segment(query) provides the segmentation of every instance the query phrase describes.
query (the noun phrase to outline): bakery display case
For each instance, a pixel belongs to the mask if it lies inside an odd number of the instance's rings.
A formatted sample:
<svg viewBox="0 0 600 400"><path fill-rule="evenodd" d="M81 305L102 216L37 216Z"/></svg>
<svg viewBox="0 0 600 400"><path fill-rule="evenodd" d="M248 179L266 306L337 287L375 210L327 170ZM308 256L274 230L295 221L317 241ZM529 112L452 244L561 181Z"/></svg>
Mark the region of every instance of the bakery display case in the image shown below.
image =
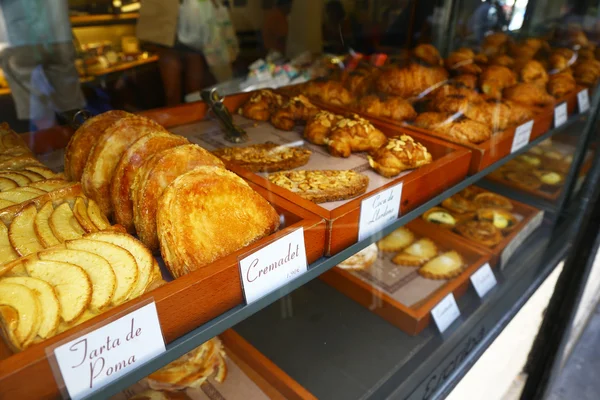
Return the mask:
<svg viewBox="0 0 600 400"><path fill-rule="evenodd" d="M560 344L589 272L596 248L600 166L598 152L600 58L594 25L581 23L586 11L579 4L566 14L544 13L535 0L527 4L445 0L409 3L392 13L379 2L347 2L354 11L335 23L341 2L327 2L309 11L340 27L344 47L327 36L327 48L341 49L338 55L323 55L325 75L305 82L221 96L215 88L201 91L201 101L137 110L77 108L67 123L26 132L4 123L0 127L0 398L233 399L444 398L553 271L564 265L531 357L550 357L562 351ZM78 28L111 19L111 24L137 20L138 15L117 14L100 18L76 18ZM113 51L110 43L85 48L86 69ZM540 378L553 363L533 368L526 388L543 387ZM126 54L140 54L138 45L125 33ZM289 24L304 11L296 1L290 12ZM232 15L244 6L235 2L221 6ZM376 25L389 26L385 32L368 33ZM560 321L561 330L552 330L551 321Z"/></svg>

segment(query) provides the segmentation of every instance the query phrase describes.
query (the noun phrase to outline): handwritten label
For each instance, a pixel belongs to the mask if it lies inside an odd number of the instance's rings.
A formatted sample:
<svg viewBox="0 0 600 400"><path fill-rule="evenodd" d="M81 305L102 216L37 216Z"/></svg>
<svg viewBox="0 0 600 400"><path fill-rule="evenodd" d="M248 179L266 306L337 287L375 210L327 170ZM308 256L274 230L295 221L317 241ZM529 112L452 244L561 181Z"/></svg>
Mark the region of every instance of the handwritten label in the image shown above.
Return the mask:
<svg viewBox="0 0 600 400"><path fill-rule="evenodd" d="M434 320L440 332L443 333L460 315L460 311L458 307L452 292L445 297L432 309L431 313Z"/></svg>
<svg viewBox="0 0 600 400"><path fill-rule="evenodd" d="M239 260L239 265L245 297L248 304L279 288L307 271L307 263L303 229L300 228L247 256Z"/></svg>
<svg viewBox="0 0 600 400"><path fill-rule="evenodd" d="M482 298L494 287L497 285L497 281L489 263L487 263L479 268L470 278L471 281L479 297Z"/></svg>
<svg viewBox="0 0 600 400"><path fill-rule="evenodd" d="M401 183L378 193L362 201L360 213L358 239L359 241L369 237L378 232L396 220L398 217L401 201L403 184Z"/></svg>
<svg viewBox="0 0 600 400"><path fill-rule="evenodd" d="M116 379L142 365L147 361L165 351L165 346L156 309L156 304L152 302L110 323L55 348L54 353L62 377L69 395L73 399L79 399L89 395Z"/></svg>
<svg viewBox="0 0 600 400"><path fill-rule="evenodd" d="M500 258L500 269L504 268L509 260L516 250L522 243L536 228L540 226L543 220L544 215L544 211L539 211L537 215L530 220L514 237L511 241L505 248L502 252Z"/></svg>
<svg viewBox="0 0 600 400"><path fill-rule="evenodd" d="M587 88L577 93L577 95L579 112L582 113L588 111L590 106L589 101L589 93Z"/></svg>
<svg viewBox="0 0 600 400"><path fill-rule="evenodd" d="M517 127L515 133L513 140L511 150L511 154L519 150L525 146L529 143L531 133L533 126L534 121L532 120Z"/></svg>
<svg viewBox="0 0 600 400"><path fill-rule="evenodd" d="M568 115L567 108L567 104L568 103L564 102L555 107L554 112L554 124L555 128L560 126L567 122Z"/></svg>

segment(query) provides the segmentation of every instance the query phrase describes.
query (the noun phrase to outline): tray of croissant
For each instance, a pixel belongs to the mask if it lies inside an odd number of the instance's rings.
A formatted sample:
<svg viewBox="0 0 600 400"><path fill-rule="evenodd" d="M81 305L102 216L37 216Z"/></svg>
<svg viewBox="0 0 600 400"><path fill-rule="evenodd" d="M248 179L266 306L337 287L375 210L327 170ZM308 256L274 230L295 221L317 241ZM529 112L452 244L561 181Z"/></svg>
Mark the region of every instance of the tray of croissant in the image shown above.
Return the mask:
<svg viewBox="0 0 600 400"><path fill-rule="evenodd" d="M119 111L111 111L88 119L71 137L65 148L38 156L50 162L51 169L39 161L17 134L6 125L0 125L0 330L0 385L7 397L55 397L60 394L45 352L49 346L104 324L116 316L154 300L164 338L167 343L244 302L238 260L298 229L303 230L307 262L312 263L324 255L325 223L322 218L226 169L222 161L203 148L167 131L163 126L147 118ZM40 132L38 146L47 150L52 142L51 132ZM29 384L31 376L36 376L36 385ZM63 136L59 134L55 143L61 143Z"/></svg>
<svg viewBox="0 0 600 400"><path fill-rule="evenodd" d="M471 186L445 200L439 205L425 212L420 218L426 224L439 230L445 234L459 238L482 250L492 254L492 261L499 264L502 269L507 261L526 238L530 236L543 222L544 212L528 205L476 186Z"/></svg>
<svg viewBox="0 0 600 400"><path fill-rule="evenodd" d="M324 218L328 223L327 255L333 255L357 241L361 202L402 182L400 213L406 212L464 178L471 154L459 146L425 135L408 133L401 128L374 125L354 114L340 115L321 110L303 96L287 98L269 90L255 92L229 96L224 99L225 106L234 114L232 121L247 132L248 142L235 144L227 140L218 122L210 118L170 128L175 132L211 151L225 161L226 165L241 176L298 205ZM152 118L164 117L167 110L159 110Z"/></svg>
<svg viewBox="0 0 600 400"><path fill-rule="evenodd" d="M555 107L566 105L567 115L577 112L577 93L592 86L587 80L600 78L600 62L579 60L574 69L569 68L572 59L577 59L572 50L559 48L546 51L542 49L543 41L529 40L522 43L514 43L510 51L489 57L466 48L453 52L444 61L435 47L426 43L412 50L410 60L401 65L387 65L379 68L363 63L353 70L334 73L330 77L279 89L283 93L290 95L304 95L320 106L337 113L354 112L368 119L395 126L407 127L412 131L428 134L466 146L473 151L469 174L474 174L504 157L512 151L515 132L519 126L530 131L529 140L533 140L552 128ZM596 76L587 77L589 67ZM518 57L519 51L527 54Z"/></svg>
<svg viewBox="0 0 600 400"><path fill-rule="evenodd" d="M155 372L111 398L115 400L164 400L173 399L188 400L215 399L230 400L243 398L250 400L285 399L315 399L315 397L233 330L229 329Z"/></svg>
<svg viewBox="0 0 600 400"><path fill-rule="evenodd" d="M429 325L431 318L431 310L446 296L452 292L457 299L465 293L469 285L469 277L486 263L493 265L492 257L490 253L454 236L445 234L441 228L432 226L421 220L416 219L373 244L322 275L320 278L346 295L374 312L411 335L416 335Z"/></svg>

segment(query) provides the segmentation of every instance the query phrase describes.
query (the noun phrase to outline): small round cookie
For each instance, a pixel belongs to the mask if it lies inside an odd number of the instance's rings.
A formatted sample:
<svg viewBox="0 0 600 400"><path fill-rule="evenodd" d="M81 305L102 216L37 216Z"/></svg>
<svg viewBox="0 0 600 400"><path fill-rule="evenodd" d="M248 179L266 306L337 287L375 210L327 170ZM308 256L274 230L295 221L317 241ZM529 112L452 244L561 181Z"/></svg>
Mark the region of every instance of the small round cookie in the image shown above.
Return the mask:
<svg viewBox="0 0 600 400"><path fill-rule="evenodd" d="M374 243L369 246L347 259L337 266L343 269L354 270L363 270L367 269L373 265L377 258L378 254L378 250L377 245Z"/></svg>

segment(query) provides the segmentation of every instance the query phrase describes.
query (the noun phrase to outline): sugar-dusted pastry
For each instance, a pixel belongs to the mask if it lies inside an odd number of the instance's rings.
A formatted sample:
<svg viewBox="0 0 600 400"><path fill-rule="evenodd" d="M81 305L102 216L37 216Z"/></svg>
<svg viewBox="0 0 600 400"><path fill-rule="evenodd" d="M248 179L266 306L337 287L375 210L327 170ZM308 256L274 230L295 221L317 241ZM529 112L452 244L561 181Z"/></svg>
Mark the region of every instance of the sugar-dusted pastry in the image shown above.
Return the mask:
<svg viewBox="0 0 600 400"><path fill-rule="evenodd" d="M412 231L405 227L400 227L377 242L377 246L380 251L387 252L396 252L402 250L413 242L415 238Z"/></svg>
<svg viewBox="0 0 600 400"><path fill-rule="evenodd" d="M332 130L339 121L343 119L343 117L339 115L323 110L318 112L315 116L308 120L304 130L304 137L312 143L319 145L324 145Z"/></svg>
<svg viewBox="0 0 600 400"><path fill-rule="evenodd" d="M376 128L368 121L359 117L355 118L345 118L339 121L332 130L330 135L325 141L331 154L336 157L349 157L351 153L356 152L376 150L387 142L387 138L381 131Z"/></svg>
<svg viewBox="0 0 600 400"><path fill-rule="evenodd" d="M385 146L383 146L376 150L370 152L368 158L370 166L380 174L385 177L392 177L396 176L405 170L417 168L432 162L432 157L425 146L420 143L415 141L411 136L406 135L402 135L398 137L390 138Z"/></svg>
<svg viewBox="0 0 600 400"><path fill-rule="evenodd" d="M506 88L515 85L517 82L516 74L510 69L506 67L497 65L490 65L484 69L479 78L480 87L482 92L495 99L500 99L502 96L502 91Z"/></svg>
<svg viewBox="0 0 600 400"><path fill-rule="evenodd" d="M268 121L275 110L283 105L283 97L269 89L260 90L252 94L252 95L244 105L239 110L240 114L247 118L260 121Z"/></svg>
<svg viewBox="0 0 600 400"><path fill-rule="evenodd" d="M378 255L378 246L374 243L337 265L339 268L351 270L364 270L370 268L377 259Z"/></svg>
<svg viewBox="0 0 600 400"><path fill-rule="evenodd" d="M511 87L506 88L503 93L505 98L530 107L545 107L554 104L555 98L548 93L545 88L532 83L519 83Z"/></svg>
<svg viewBox="0 0 600 400"><path fill-rule="evenodd" d="M411 121L418 115L410 103L402 98L397 96L385 96L381 97L374 95L369 95L360 98L357 107L359 111L372 116L388 118L398 121Z"/></svg>
<svg viewBox="0 0 600 400"><path fill-rule="evenodd" d="M477 208L475 204L471 201L464 197L460 194L456 194L444 200L441 204L443 207L454 213L459 214L463 214L474 213Z"/></svg>
<svg viewBox="0 0 600 400"><path fill-rule="evenodd" d="M485 221L490 222L497 228L506 233L514 229L518 223L518 221L514 215L509 211L505 209L501 208L483 208L478 210L477 211L477 219L480 221Z"/></svg>
<svg viewBox="0 0 600 400"><path fill-rule="evenodd" d="M461 223L455 227L456 231L463 236L469 239L487 247L493 247L502 241L503 237L500 229L496 228L493 223L486 221L480 221L472 220Z"/></svg>
<svg viewBox="0 0 600 400"><path fill-rule="evenodd" d="M451 228L455 226L457 222L455 218L449 211L444 208L440 207L434 207L429 210L423 214L422 218L426 221L445 227Z"/></svg>
<svg viewBox="0 0 600 400"><path fill-rule="evenodd" d="M167 186L158 202L156 224L161 252L166 265L174 277L179 277L207 265L272 233L278 229L280 221L279 215L267 200L254 191L242 178L220 167L206 166L194 169L180 176Z"/></svg>
<svg viewBox="0 0 600 400"><path fill-rule="evenodd" d="M344 200L355 197L366 192L369 181L367 176L351 170L296 170L292 171L284 171L270 174L268 178L270 182L291 191L308 200L317 203Z"/></svg>
<svg viewBox="0 0 600 400"><path fill-rule="evenodd" d="M292 130L296 123L305 123L319 112L319 109L315 106L303 95L299 95L292 98L286 103L272 114L270 120L273 126L282 130Z"/></svg>
<svg viewBox="0 0 600 400"><path fill-rule="evenodd" d="M306 148L278 145L268 141L267 143L261 144L237 147L228 147L215 150L213 154L224 160L243 167L253 172L273 172L292 169L305 165L308 162L312 152Z"/></svg>
<svg viewBox="0 0 600 400"><path fill-rule="evenodd" d="M463 270L465 266L465 263L461 255L457 252L453 250L442 254L430 260L417 271L422 276L429 279L451 279L459 275Z"/></svg>
<svg viewBox="0 0 600 400"><path fill-rule="evenodd" d="M474 197L473 201L475 205L479 208L503 208L507 210L512 210L513 206L512 202L507 198L498 194L490 192L481 192Z"/></svg>
<svg viewBox="0 0 600 400"><path fill-rule="evenodd" d="M395 256L393 257L392 262L398 265L409 266L419 266L426 262L437 255L438 249L435 243L430 239L426 238L422 238L413 243Z"/></svg>
<svg viewBox="0 0 600 400"><path fill-rule="evenodd" d="M480 143L489 139L492 135L492 129L488 126L482 123L466 118L456 118L455 115L448 113L426 112L420 114L414 121L415 126L430 130L442 135L453 142L464 143Z"/></svg>

